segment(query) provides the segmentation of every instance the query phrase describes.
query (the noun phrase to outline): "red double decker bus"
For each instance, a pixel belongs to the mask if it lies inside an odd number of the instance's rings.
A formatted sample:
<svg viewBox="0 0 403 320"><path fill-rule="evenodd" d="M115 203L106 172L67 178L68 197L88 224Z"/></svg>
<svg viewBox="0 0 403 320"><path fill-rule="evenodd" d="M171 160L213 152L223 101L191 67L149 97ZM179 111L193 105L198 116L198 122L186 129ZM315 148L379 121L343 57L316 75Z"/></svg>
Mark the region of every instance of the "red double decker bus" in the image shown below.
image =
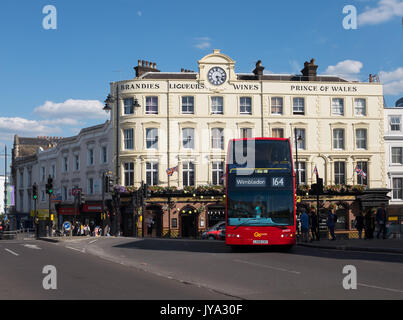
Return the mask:
<svg viewBox="0 0 403 320"><path fill-rule="evenodd" d="M234 139L229 142L228 154L226 168L226 244L235 248L244 245L278 245L292 247L296 242L295 178L293 166L290 140L277 138L251 138L249 139Z"/></svg>

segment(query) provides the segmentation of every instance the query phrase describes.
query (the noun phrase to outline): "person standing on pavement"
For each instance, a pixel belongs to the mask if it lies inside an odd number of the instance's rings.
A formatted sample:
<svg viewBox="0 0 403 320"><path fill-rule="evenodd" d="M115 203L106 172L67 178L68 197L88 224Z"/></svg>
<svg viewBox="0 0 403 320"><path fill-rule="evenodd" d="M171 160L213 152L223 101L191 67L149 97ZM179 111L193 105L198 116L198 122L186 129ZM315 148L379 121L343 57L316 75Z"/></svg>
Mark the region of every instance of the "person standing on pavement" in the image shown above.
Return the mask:
<svg viewBox="0 0 403 320"><path fill-rule="evenodd" d="M378 226L377 240L378 239L379 239L380 234L382 233L383 237L383 239L386 239L386 228L387 216L387 212L385 208L385 204L383 203L382 202L381 207L378 208L376 212L376 222Z"/></svg>
<svg viewBox="0 0 403 320"><path fill-rule="evenodd" d="M329 207L328 215L327 219L327 223L328 229L330 233L332 239L331 239L332 241L336 240L335 232L335 216L334 211L335 213L335 207L332 203Z"/></svg>
<svg viewBox="0 0 403 320"><path fill-rule="evenodd" d="M368 209L366 214L365 215L364 219L365 227L365 239L373 239L374 223L374 217L373 217L375 209Z"/></svg>
<svg viewBox="0 0 403 320"><path fill-rule="evenodd" d="M362 231L364 227L364 218L361 211L360 211L356 217L355 222L355 227L358 231L359 239L362 239Z"/></svg>
<svg viewBox="0 0 403 320"><path fill-rule="evenodd" d="M302 213L300 217L301 225L302 242L308 242L309 240L309 217L304 208L302 209Z"/></svg>
<svg viewBox="0 0 403 320"><path fill-rule="evenodd" d="M311 232L312 236L311 241L314 240L319 240L318 229L318 223L319 225L318 217L316 214L315 208L312 207L311 210L310 214L311 228Z"/></svg>

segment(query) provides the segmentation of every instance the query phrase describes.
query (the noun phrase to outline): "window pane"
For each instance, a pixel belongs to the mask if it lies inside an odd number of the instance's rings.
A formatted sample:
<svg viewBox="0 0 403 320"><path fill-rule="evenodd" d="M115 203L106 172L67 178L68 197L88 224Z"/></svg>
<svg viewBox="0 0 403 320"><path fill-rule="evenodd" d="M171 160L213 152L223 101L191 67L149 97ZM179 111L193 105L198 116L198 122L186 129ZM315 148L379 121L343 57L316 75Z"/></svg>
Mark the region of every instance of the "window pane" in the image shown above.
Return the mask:
<svg viewBox="0 0 403 320"><path fill-rule="evenodd" d="M393 199L403 199L403 192L402 188L403 184L403 179L401 178L393 178Z"/></svg>
<svg viewBox="0 0 403 320"><path fill-rule="evenodd" d="M156 128L149 128L147 129L146 130L146 145L147 149L158 149L158 129Z"/></svg>
<svg viewBox="0 0 403 320"><path fill-rule="evenodd" d="M304 150L306 148L305 141L305 129L296 128L296 133L297 143L298 149L300 149Z"/></svg>
<svg viewBox="0 0 403 320"><path fill-rule="evenodd" d="M154 96L150 96L152 97L146 97L146 114L158 114L158 97Z"/></svg>
<svg viewBox="0 0 403 320"><path fill-rule="evenodd" d="M402 148L400 147L392 147L392 163L395 164L402 164Z"/></svg>
<svg viewBox="0 0 403 320"><path fill-rule="evenodd" d="M212 97L212 113L215 114L223 114L223 98L221 97Z"/></svg>
<svg viewBox="0 0 403 320"><path fill-rule="evenodd" d="M124 141L125 149L132 149L134 148L133 141L133 129L125 129L124 132Z"/></svg>
<svg viewBox="0 0 403 320"><path fill-rule="evenodd" d="M277 138L284 138L284 130L281 128L275 128L273 129L272 130L272 137Z"/></svg>
<svg viewBox="0 0 403 320"><path fill-rule="evenodd" d="M124 163L124 168L125 184L126 186L130 186L134 185L134 162Z"/></svg>
<svg viewBox="0 0 403 320"><path fill-rule="evenodd" d="M251 107L252 99L249 97L241 97L240 100L240 113L243 114L251 114L252 112L252 105Z"/></svg>
<svg viewBox="0 0 403 320"><path fill-rule="evenodd" d="M124 100L124 114L133 114L134 112L134 107L133 98L127 98L125 99Z"/></svg>
<svg viewBox="0 0 403 320"><path fill-rule="evenodd" d="M345 162L336 162L334 163L335 175L335 184L345 184Z"/></svg>
<svg viewBox="0 0 403 320"><path fill-rule="evenodd" d="M213 185L222 185L223 183L223 176L224 172L223 167L224 169L224 163L222 162L213 162L212 165L212 181Z"/></svg>
<svg viewBox="0 0 403 320"><path fill-rule="evenodd" d="M213 129L212 130L212 148L217 149L224 149L224 130L221 128L215 128Z"/></svg>
<svg viewBox="0 0 403 320"><path fill-rule="evenodd" d="M194 129L192 128L185 128L182 130L183 148L190 149L194 149Z"/></svg>
<svg viewBox="0 0 403 320"><path fill-rule="evenodd" d="M356 132L356 145L357 149L366 149L367 147L367 130L365 129L357 129Z"/></svg>
<svg viewBox="0 0 403 320"><path fill-rule="evenodd" d="M248 138L252 138L252 129L250 128L242 128L241 131L241 138L245 139Z"/></svg>
<svg viewBox="0 0 403 320"><path fill-rule="evenodd" d="M334 129L333 134L333 139L334 149L344 149L344 129Z"/></svg>
<svg viewBox="0 0 403 320"><path fill-rule="evenodd" d="M399 116L394 116L390 117L390 123L391 131L400 131L400 124L401 120Z"/></svg>
<svg viewBox="0 0 403 320"><path fill-rule="evenodd" d="M358 115L366 115L366 103L365 99L355 99L355 114Z"/></svg>
<svg viewBox="0 0 403 320"><path fill-rule="evenodd" d="M189 114L193 114L194 112L194 97L192 96L186 96L182 97L182 113Z"/></svg>
<svg viewBox="0 0 403 320"><path fill-rule="evenodd" d="M296 114L304 114L304 98L293 98L293 113Z"/></svg>
<svg viewBox="0 0 403 320"><path fill-rule="evenodd" d="M344 113L344 103L343 99L339 98L333 98L332 101L332 113L335 115L343 115Z"/></svg>
<svg viewBox="0 0 403 320"><path fill-rule="evenodd" d="M158 185L158 163L152 162L147 162L146 165L146 180L147 184L152 185Z"/></svg>
<svg viewBox="0 0 403 320"><path fill-rule="evenodd" d="M274 114L282 114L283 112L283 98L281 97L275 97L271 98L271 113Z"/></svg>
<svg viewBox="0 0 403 320"><path fill-rule="evenodd" d="M300 162L299 160L298 164L298 168L297 172L299 184L306 184L306 162ZM297 168L297 164L295 162L295 168Z"/></svg>
<svg viewBox="0 0 403 320"><path fill-rule="evenodd" d="M191 162L187 162L189 163L183 163L183 185L186 186L192 186L195 184L194 181L194 164Z"/></svg>

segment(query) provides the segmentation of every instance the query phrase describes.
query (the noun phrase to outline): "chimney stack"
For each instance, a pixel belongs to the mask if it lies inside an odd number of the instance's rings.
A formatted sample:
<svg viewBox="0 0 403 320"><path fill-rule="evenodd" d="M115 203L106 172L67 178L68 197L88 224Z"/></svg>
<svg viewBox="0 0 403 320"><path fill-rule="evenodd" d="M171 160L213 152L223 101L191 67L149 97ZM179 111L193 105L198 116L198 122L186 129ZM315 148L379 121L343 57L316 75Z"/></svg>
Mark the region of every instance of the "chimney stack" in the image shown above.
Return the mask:
<svg viewBox="0 0 403 320"><path fill-rule="evenodd" d="M134 67L136 74L136 78L139 77L148 72L160 72L160 70L157 70L156 67L157 66L155 62L151 62L143 60L138 60L138 65L135 67Z"/></svg>
<svg viewBox="0 0 403 320"><path fill-rule="evenodd" d="M261 80L263 76L263 72L265 68L261 65L261 60L258 60L256 63L256 67L253 71L253 72L258 79Z"/></svg>
<svg viewBox="0 0 403 320"><path fill-rule="evenodd" d="M303 80L308 81L313 81L316 79L317 75L317 71L318 65L315 65L315 59L312 58L310 62L307 62L307 60L304 64L304 69L301 70L301 72L304 78Z"/></svg>

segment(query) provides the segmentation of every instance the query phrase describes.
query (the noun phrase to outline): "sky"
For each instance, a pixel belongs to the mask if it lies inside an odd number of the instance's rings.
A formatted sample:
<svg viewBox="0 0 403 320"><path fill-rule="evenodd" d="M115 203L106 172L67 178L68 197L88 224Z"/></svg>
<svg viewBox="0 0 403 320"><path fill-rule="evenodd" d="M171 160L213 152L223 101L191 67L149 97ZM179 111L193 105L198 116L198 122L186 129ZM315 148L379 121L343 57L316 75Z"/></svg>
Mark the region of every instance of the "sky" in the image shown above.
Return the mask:
<svg viewBox="0 0 403 320"><path fill-rule="evenodd" d="M4 167L4 146L11 153L14 135L29 137L46 136L68 137L78 134L80 129L106 121L110 117L102 110L110 82L135 78L134 68L139 59L157 63L157 69L168 72L178 72L183 68L198 71L197 61L216 49L236 60L235 71L241 73L251 73L257 60L261 60L266 73L287 74L299 74L305 61L315 58L319 74L338 75L349 80L368 81L369 74L378 74L383 84L386 104L390 107L403 95L403 0L281 0L219 0L169 0L0 0L0 7L0 155L0 167ZM0 174L4 174L4 168L0 168Z"/></svg>

